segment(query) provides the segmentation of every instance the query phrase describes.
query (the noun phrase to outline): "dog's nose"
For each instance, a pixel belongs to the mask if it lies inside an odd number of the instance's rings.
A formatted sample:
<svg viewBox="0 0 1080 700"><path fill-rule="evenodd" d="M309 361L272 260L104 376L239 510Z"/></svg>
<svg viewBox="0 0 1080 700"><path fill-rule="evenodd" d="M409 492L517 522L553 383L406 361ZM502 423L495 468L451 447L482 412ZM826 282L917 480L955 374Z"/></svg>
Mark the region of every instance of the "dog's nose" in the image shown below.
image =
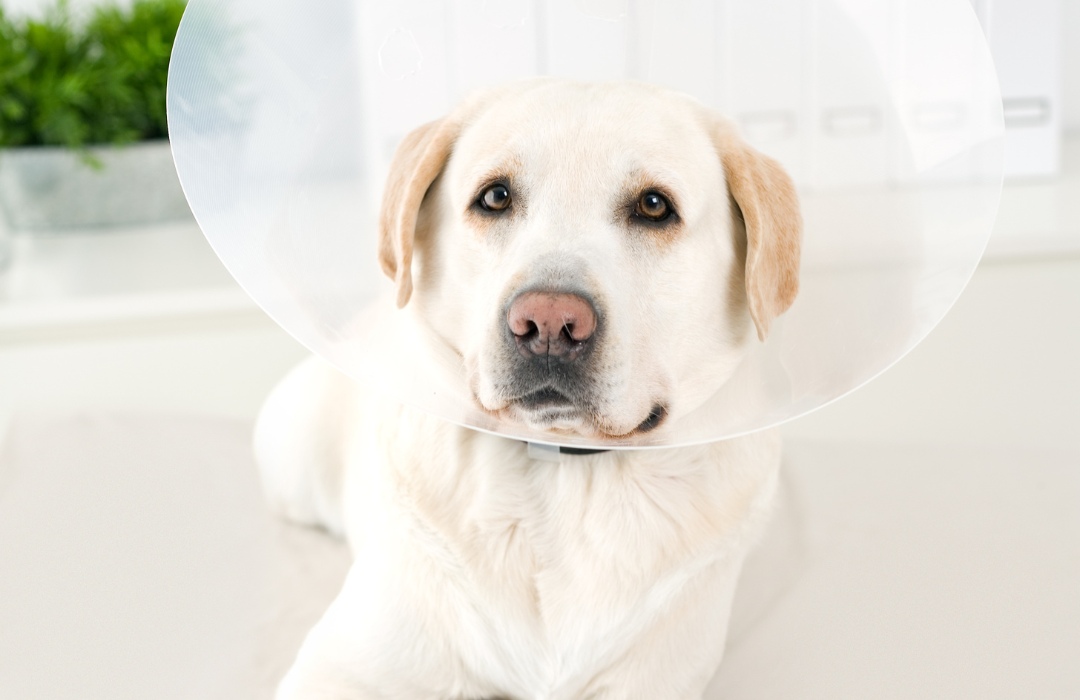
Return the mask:
<svg viewBox="0 0 1080 700"><path fill-rule="evenodd" d="M549 292L527 292L517 297L511 304L507 318L508 327L516 340L520 352L527 357L546 356L568 361L574 360L582 354L596 330L597 322L594 307L585 299L577 294Z"/></svg>

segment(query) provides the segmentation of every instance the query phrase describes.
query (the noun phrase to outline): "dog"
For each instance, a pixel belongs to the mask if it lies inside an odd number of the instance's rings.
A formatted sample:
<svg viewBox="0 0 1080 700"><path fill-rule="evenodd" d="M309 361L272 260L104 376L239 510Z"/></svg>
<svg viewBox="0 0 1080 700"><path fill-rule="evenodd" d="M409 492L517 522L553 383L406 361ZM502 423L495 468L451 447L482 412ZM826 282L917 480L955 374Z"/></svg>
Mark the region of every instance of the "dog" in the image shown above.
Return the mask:
<svg viewBox="0 0 1080 700"><path fill-rule="evenodd" d="M701 446L532 457L523 442L454 425L362 388L321 361L312 358L293 370L268 397L256 425L255 450L267 498L281 515L346 537L355 558L340 594L308 635L278 690L278 699L510 700L699 699L722 658L733 593L743 559L767 521L781 463L779 438L771 430ZM637 82L586 83L542 78L493 88L468 98L451 113L406 135L393 158L379 218L379 262L396 286L396 302L459 355L469 400L491 417L537 430L603 442L659 433L704 402L730 376L751 343L761 342L797 294L801 221L794 184L777 163L748 146L731 123L687 96Z"/></svg>

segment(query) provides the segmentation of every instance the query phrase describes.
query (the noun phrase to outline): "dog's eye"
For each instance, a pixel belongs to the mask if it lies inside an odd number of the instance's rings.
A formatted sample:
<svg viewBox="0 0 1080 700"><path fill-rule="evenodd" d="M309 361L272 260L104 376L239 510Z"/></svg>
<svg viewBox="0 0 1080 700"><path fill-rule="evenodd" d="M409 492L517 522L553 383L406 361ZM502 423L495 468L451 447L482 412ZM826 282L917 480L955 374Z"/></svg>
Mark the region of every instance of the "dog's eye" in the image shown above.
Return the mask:
<svg viewBox="0 0 1080 700"><path fill-rule="evenodd" d="M511 195L509 189L503 184L496 183L486 188L480 195L478 202L483 209L494 212L499 212L508 209L511 203Z"/></svg>
<svg viewBox="0 0 1080 700"><path fill-rule="evenodd" d="M635 214L640 217L652 222L657 222L667 220L673 213L673 208L667 198L660 194L654 191L650 191L643 194L636 203Z"/></svg>

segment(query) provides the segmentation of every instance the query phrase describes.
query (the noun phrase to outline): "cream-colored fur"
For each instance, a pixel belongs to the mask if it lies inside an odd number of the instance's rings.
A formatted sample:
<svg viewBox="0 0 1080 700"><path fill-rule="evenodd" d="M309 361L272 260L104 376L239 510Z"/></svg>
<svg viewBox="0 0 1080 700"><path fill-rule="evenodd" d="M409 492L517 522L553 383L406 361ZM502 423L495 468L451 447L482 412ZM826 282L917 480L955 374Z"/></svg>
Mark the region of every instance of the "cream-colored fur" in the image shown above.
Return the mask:
<svg viewBox="0 0 1080 700"><path fill-rule="evenodd" d="M690 699L698 698L721 660L733 590L744 557L767 518L779 467L779 441L771 431L702 446L531 459L522 442L469 430L368 393L315 358L289 374L266 402L256 430L256 452L269 500L284 516L346 536L356 560L339 596L310 634L277 694L283 699ZM395 158L382 211L380 261L398 285L398 301L461 355L474 401L488 412L537 427L597 438L632 435L656 404L667 408L669 422L692 410L726 379L747 347L791 302L797 288L799 218L792 185L776 164L747 147L729 125L688 98L639 84L592 85L543 80L511 85L467 100L456 112L409 135ZM503 338L506 302L522 289L568 287L597 300L606 329L590 377L589 409L552 421L515 407ZM658 186L677 203L678 227L641 227L628 216L620 196ZM493 172L511 183L517 209L503 218L477 217L469 207Z"/></svg>

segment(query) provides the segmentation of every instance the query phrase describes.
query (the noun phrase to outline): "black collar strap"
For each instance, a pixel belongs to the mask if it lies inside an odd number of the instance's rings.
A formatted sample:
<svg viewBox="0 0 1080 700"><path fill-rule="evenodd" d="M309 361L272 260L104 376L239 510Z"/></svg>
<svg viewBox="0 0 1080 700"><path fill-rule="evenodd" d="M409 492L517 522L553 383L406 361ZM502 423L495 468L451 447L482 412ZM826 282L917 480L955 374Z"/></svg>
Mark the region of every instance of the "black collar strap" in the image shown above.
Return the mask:
<svg viewBox="0 0 1080 700"><path fill-rule="evenodd" d="M548 461L559 461L559 455L592 455L610 451L605 449L582 448L565 446L557 446L540 443L526 442L527 450L530 458Z"/></svg>
<svg viewBox="0 0 1080 700"><path fill-rule="evenodd" d="M580 448L564 446L560 446L558 451L562 454L575 455L589 455L607 452L611 450L603 449L598 449Z"/></svg>

